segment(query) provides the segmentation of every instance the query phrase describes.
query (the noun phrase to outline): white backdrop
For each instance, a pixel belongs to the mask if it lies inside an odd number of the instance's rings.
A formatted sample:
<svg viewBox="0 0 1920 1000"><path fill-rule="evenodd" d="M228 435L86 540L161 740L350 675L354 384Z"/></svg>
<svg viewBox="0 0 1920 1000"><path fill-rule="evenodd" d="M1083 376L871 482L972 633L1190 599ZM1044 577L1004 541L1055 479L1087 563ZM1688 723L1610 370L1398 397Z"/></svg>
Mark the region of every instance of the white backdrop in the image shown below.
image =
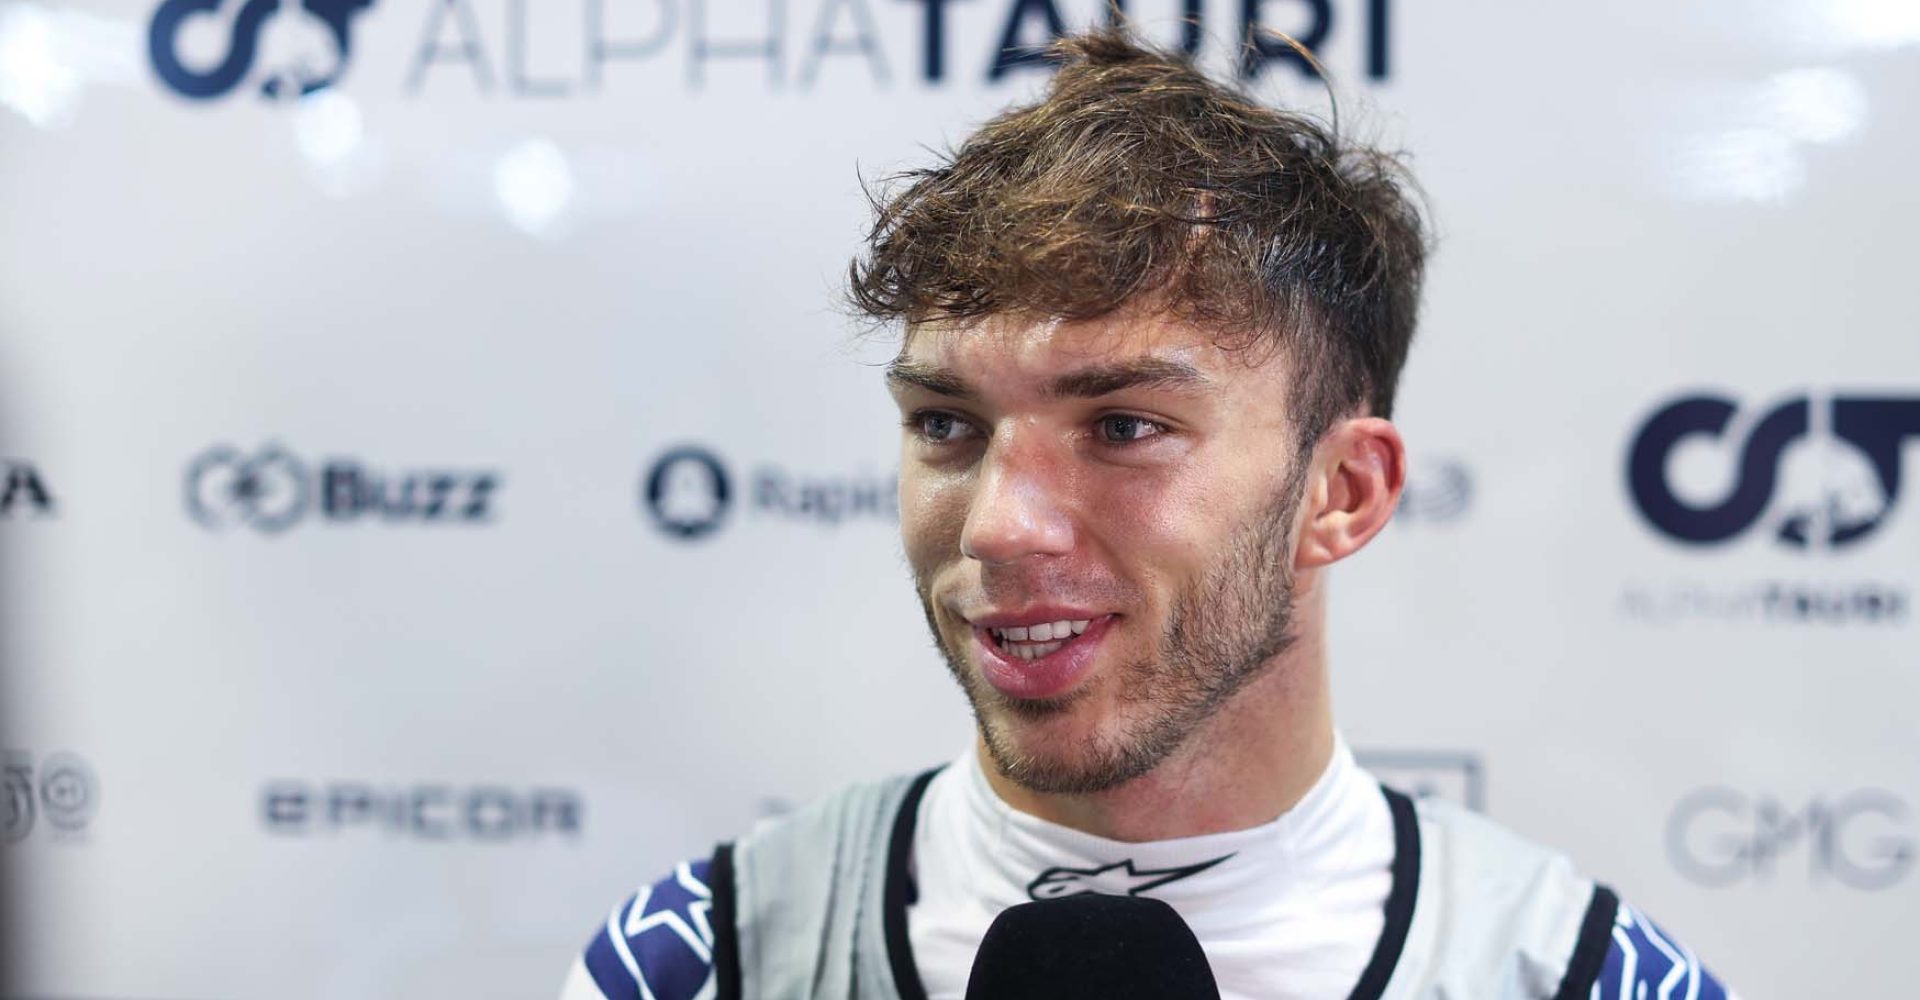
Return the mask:
<svg viewBox="0 0 1920 1000"><path fill-rule="evenodd" d="M951 758L970 730L909 595L890 504L897 423L873 365L888 345L855 341L833 297L867 219L858 179L911 165L1045 80L1034 65L992 72L1000 38L1041 39L1046 0L330 0L0 1L0 641L8 996L131 1000L544 996L616 898L761 816L853 779ZM1350 739L1395 780L1467 799L1615 885L1752 997L1911 995L1920 791L1920 486L1920 418L1920 300L1911 293L1920 130L1920 14L1904 0L1740 0L1694 9L1648 0L1574 6L1484 0L1208 0L1203 55L1225 68L1245 11L1316 42L1342 86L1345 126L1411 150L1443 236L1398 417L1415 453L1415 487L1402 521L1335 578L1333 637L1339 713ZM1323 105L1296 65L1273 60L1256 81L1268 100ZM1182 3L1133 0L1152 36L1173 42ZM1093 24L1098 2L1060 0L1064 24Z"/></svg>

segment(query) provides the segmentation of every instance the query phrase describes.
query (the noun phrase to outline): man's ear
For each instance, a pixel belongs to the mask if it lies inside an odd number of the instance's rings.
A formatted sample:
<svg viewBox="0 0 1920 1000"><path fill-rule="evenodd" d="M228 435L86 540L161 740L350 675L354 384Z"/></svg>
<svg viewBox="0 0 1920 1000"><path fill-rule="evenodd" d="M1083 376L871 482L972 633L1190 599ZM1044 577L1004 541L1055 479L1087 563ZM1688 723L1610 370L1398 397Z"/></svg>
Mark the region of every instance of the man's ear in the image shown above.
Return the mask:
<svg viewBox="0 0 1920 1000"><path fill-rule="evenodd" d="M1314 449L1309 470L1299 541L1296 547L1296 569L1313 569L1332 564L1359 550L1384 528L1396 508L1405 484L1406 453L1404 443L1391 421L1376 417L1361 417L1337 422Z"/></svg>

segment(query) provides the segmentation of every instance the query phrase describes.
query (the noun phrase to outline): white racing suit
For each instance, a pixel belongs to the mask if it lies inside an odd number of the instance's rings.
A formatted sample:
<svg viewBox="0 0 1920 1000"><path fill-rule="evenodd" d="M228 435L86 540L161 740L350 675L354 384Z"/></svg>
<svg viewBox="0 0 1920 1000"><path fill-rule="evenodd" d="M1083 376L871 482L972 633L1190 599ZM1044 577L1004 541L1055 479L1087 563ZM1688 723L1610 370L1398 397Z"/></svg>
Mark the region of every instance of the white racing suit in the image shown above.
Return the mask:
<svg viewBox="0 0 1920 1000"><path fill-rule="evenodd" d="M574 968L561 1000L925 1000L906 929L914 825L930 773L847 788L680 869L617 906ZM1476 814L1441 800L1420 801L1383 787L1395 824L1395 856L1383 930L1350 1000L1725 1000L1729 992L1685 949L1605 887L1579 876L1564 857L1523 839Z"/></svg>

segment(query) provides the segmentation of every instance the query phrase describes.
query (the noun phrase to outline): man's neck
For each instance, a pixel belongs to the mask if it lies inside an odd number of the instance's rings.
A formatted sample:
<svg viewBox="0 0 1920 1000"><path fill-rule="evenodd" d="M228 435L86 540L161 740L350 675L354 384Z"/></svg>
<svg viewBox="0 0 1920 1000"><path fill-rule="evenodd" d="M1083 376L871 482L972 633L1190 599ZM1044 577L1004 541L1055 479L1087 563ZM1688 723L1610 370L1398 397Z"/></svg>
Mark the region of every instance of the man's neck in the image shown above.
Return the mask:
<svg viewBox="0 0 1920 1000"><path fill-rule="evenodd" d="M1274 820L1300 802L1329 764L1335 745L1322 626L1323 610L1316 601L1300 608L1298 640L1176 751L1147 774L1104 792L1068 795L1037 792L1012 782L998 771L981 743L975 747L994 792L1011 807L1026 814L1109 839L1130 842L1154 841L1246 829Z"/></svg>

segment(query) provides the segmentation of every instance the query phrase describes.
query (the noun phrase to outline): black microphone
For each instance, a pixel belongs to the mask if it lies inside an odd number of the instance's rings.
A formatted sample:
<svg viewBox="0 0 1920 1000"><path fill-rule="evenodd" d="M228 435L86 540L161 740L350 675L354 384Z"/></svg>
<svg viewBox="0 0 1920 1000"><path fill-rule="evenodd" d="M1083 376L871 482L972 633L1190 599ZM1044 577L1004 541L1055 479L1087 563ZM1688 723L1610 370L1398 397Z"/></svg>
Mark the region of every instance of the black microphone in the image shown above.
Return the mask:
<svg viewBox="0 0 1920 1000"><path fill-rule="evenodd" d="M1219 1000L1220 995L1208 961L1191 929L1168 904L1151 898L1086 893L1063 898L1019 904L1000 913L987 930L972 967L965 1000L1145 1000Z"/></svg>

